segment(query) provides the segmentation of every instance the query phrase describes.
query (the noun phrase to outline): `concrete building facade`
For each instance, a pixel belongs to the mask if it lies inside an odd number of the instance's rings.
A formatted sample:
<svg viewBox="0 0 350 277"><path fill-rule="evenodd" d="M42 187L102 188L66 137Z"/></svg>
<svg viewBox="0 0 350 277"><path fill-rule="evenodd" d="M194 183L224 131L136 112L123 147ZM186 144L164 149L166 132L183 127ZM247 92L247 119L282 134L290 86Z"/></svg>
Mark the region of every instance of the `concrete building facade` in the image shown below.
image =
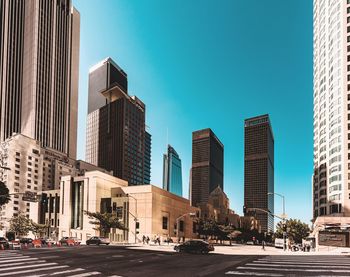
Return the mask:
<svg viewBox="0 0 350 277"><path fill-rule="evenodd" d="M163 239L170 237L177 240L177 237L193 238L197 236L195 228L197 219L190 216L190 212L199 216L199 209L191 206L189 200L175 195L152 185L128 186L127 182L118 178L96 171L87 172L82 176L71 177L67 176L63 177L61 182L60 199L60 218L59 237L72 236L77 237L83 241L92 236L100 235L98 231L94 230L95 226L89 223L90 219L84 214L84 210L92 212L104 212L108 211L116 214L122 223L128 227L128 231L112 229L110 233L110 240L117 242L129 242L133 243L142 241L142 236L147 236L151 239L158 235Z"/></svg>
<svg viewBox="0 0 350 277"><path fill-rule="evenodd" d="M313 194L313 215L314 221L320 216L350 216L350 122L350 76L350 1L328 1L314 0L313 23L313 56L314 85L313 89L314 107L313 111L314 133L314 168L312 184Z"/></svg>
<svg viewBox="0 0 350 277"><path fill-rule="evenodd" d="M44 147L48 147L66 154L72 158L76 157L78 91L80 33L80 16L78 12L72 5L71 0L47 1L32 0L28 1L21 1L1 0L0 5L0 138L0 143L15 133L20 133L40 141Z"/></svg>

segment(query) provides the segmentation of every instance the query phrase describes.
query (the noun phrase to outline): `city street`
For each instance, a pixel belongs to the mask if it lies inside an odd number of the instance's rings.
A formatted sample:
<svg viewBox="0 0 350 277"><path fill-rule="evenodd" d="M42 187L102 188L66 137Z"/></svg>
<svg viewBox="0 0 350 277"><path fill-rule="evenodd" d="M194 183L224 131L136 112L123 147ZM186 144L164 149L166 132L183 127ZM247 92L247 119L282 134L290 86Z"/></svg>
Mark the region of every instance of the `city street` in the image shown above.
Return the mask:
<svg viewBox="0 0 350 277"><path fill-rule="evenodd" d="M336 256L316 255L240 255L238 253L233 255L212 253L207 255L185 254L166 251L138 249L119 246L82 246L78 247L43 248L15 251L0 251L0 276L73 276L77 277L92 276L181 276L226 276L230 275L237 276L350 276L350 257L341 255Z"/></svg>

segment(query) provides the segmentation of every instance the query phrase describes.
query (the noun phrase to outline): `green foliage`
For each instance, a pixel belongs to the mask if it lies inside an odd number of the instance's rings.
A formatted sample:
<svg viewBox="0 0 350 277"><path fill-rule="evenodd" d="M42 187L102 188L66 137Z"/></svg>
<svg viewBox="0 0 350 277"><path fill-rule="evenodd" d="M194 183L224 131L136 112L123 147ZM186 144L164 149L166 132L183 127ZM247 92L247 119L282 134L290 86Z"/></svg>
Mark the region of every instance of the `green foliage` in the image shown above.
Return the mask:
<svg viewBox="0 0 350 277"><path fill-rule="evenodd" d="M31 220L21 213L17 215L19 216L13 217L11 218L9 222L10 223L10 227L9 231L17 233L16 234L16 236L23 237L28 235L29 231L31 231Z"/></svg>
<svg viewBox="0 0 350 277"><path fill-rule="evenodd" d="M11 199L9 194L9 190L5 184L3 183L5 182L0 181L0 208L3 205L7 204L7 203L12 200Z"/></svg>
<svg viewBox="0 0 350 277"><path fill-rule="evenodd" d="M301 243L302 239L306 238L309 234L310 233L310 229L308 225L296 219L288 219L290 220L286 220L285 225L286 223L286 228L287 236L297 243ZM275 234L274 235L275 238L283 238L283 223L280 221L277 225Z"/></svg>
<svg viewBox="0 0 350 277"><path fill-rule="evenodd" d="M32 231L34 233L35 237L42 237L45 232L49 226L50 225L36 223L32 220L30 220L30 231Z"/></svg>
<svg viewBox="0 0 350 277"><path fill-rule="evenodd" d="M104 235L109 233L111 228L114 228L123 230L127 230L127 229L124 225L117 217L115 213L108 213L92 212L84 211L85 214L91 219L92 219L89 223L97 226L93 229L100 231L101 235Z"/></svg>
<svg viewBox="0 0 350 277"><path fill-rule="evenodd" d="M198 232L200 236L205 236L206 238L210 238L209 237L221 240L226 240L230 239L236 235L234 233L235 229L233 226L229 225L222 225L218 224L215 220L211 219L200 219L198 227Z"/></svg>

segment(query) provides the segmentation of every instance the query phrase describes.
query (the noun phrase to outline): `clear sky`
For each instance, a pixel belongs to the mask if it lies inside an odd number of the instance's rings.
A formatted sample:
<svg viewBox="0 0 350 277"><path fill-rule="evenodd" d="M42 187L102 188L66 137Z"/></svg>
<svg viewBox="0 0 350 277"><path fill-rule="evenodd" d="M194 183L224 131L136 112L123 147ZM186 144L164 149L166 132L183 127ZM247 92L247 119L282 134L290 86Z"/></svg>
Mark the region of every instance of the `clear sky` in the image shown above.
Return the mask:
<svg viewBox="0 0 350 277"><path fill-rule="evenodd" d="M109 55L127 72L130 94L138 96L146 105L147 124L152 135L152 160L151 183L162 186L162 156L165 150L168 130L169 143L176 149L182 159L184 192L188 197L189 173L191 163L192 131L210 127L224 144L224 190L230 199L231 208L242 215L244 184L244 118L268 113L271 118L275 141L275 192L286 195L286 212L290 217L299 218L309 223L312 216L311 186L313 149L312 140L312 0L166 0L73 0L73 4L80 11L81 19L78 154L79 158L85 158L85 139L89 68ZM275 198L275 212L281 213L281 199Z"/></svg>

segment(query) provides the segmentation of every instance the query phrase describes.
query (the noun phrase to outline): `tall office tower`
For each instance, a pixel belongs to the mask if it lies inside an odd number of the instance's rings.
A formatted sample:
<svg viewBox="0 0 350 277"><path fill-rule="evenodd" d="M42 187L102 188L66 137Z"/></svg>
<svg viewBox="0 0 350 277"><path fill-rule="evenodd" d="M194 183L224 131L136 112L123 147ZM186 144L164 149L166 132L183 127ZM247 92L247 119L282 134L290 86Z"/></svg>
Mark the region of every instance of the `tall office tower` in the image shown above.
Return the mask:
<svg viewBox="0 0 350 277"><path fill-rule="evenodd" d="M313 184L313 216L314 220L319 216L350 216L350 89L350 1L326 1L314 0L314 10L313 21L314 31L313 45L314 49L313 54L314 87L313 91L314 103L313 116L314 126L314 161Z"/></svg>
<svg viewBox="0 0 350 277"><path fill-rule="evenodd" d="M178 154L175 150L171 145L168 145L167 152L168 153L163 155L163 189L182 197L182 174L181 159L180 159Z"/></svg>
<svg viewBox="0 0 350 277"><path fill-rule="evenodd" d="M76 157L78 81L79 68L80 20L80 15L69 0L47 1L36 0L24 1L0 0L0 7L0 141L3 141L14 133L21 133L42 143L44 147L48 147L67 154L72 158Z"/></svg>
<svg viewBox="0 0 350 277"><path fill-rule="evenodd" d="M248 209L255 208L261 209L270 213L266 213L258 210L248 212L244 215L256 215L256 217L259 221L263 232L273 232L274 228L274 219L272 214L274 214L274 195L269 193L274 193L274 141L271 124L268 115L263 115L251 118L245 120L244 139L245 139L244 156L244 204Z"/></svg>
<svg viewBox="0 0 350 277"><path fill-rule="evenodd" d="M202 203L207 203L211 192L219 186L223 190L224 155L224 146L216 136L211 129L206 129L200 130L192 133L192 157L191 180L191 205L196 206Z"/></svg>
<svg viewBox="0 0 350 277"><path fill-rule="evenodd" d="M89 83L89 108L90 112L87 119L87 131L86 158L87 162L94 164L109 171L113 171L113 175L124 180L128 181L130 185L137 185L149 182L150 176L150 162L151 136L146 134L145 125L145 106L143 102L135 96L129 96L127 92L127 75L112 59L108 58L95 66L90 70Z"/></svg>
<svg viewBox="0 0 350 277"><path fill-rule="evenodd" d="M151 176L151 135L149 132L145 131L145 143L144 162L144 184L150 184Z"/></svg>

